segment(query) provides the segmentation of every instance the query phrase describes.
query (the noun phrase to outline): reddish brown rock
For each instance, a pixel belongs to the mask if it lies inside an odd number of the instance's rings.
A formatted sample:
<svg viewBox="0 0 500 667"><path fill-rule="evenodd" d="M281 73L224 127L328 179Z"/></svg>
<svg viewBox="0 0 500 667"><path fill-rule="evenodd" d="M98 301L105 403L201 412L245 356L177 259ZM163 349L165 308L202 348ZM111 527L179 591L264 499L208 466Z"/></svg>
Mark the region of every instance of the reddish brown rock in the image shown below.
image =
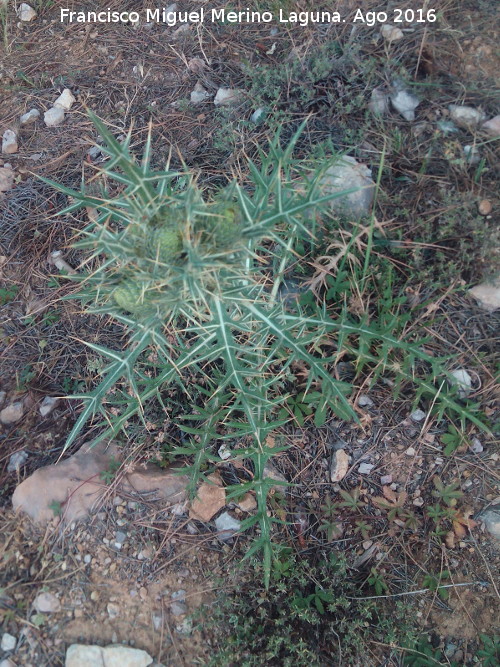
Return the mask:
<svg viewBox="0 0 500 667"><path fill-rule="evenodd" d="M224 507L226 503L225 490L222 485L222 481L218 472L208 476L209 482L205 482L201 484L196 497L192 503L189 513L190 518L198 519L205 522L210 521L217 512Z"/></svg>
<svg viewBox="0 0 500 667"><path fill-rule="evenodd" d="M50 521L58 514L67 522L82 518L88 514L90 510L98 506L106 487L101 478L100 473L108 469L112 459L118 457L120 450L116 445L108 442L101 442L93 447L88 443L84 444L77 453L60 463L44 467L36 471L16 488L12 497L13 509L25 512L36 522L42 523Z"/></svg>

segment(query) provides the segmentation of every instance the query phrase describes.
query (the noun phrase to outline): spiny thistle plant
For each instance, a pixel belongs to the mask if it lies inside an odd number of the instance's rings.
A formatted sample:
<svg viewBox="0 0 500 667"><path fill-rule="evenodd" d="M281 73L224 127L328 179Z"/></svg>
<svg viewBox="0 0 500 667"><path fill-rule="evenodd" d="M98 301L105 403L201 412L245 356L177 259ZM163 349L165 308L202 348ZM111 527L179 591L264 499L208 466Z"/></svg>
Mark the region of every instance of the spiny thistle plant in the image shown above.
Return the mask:
<svg viewBox="0 0 500 667"><path fill-rule="evenodd" d="M56 185L74 200L63 214L84 206L97 208L100 216L84 229L76 246L90 252L77 295L93 313L110 315L127 329L130 336L125 350L110 349L87 341L86 345L109 361L97 386L91 392L70 396L85 405L66 442L67 448L95 415L103 416L100 438L114 436L138 417L146 422L145 406L154 398L164 407L165 389L175 384L189 400L195 377L197 393L206 397L206 402L189 417L196 425L180 427L192 437L189 443L175 450L174 455L188 457L193 491L209 461L217 461L214 445L222 440L241 443L232 450L233 459L251 460L252 480L229 488L229 498L253 490L259 503L256 513L242 523L242 531L258 525L257 537L247 555L263 550L265 578L268 582L273 553L272 528L277 519L268 513L267 496L277 482L269 476L265 465L281 449L268 446L267 435L285 420L276 417L287 397L278 391L295 361L307 369L306 393L313 390L320 393L317 411L331 410L343 420L357 419L349 398L352 384L336 379L332 369L344 354L355 360L358 370L370 366L373 380L390 373L396 386L408 381L416 385L418 398L429 394L441 416L446 409L479 424L478 418L444 389L446 373L444 361L426 354L422 340L404 340L400 312L368 323L368 316L356 319L343 310L341 316L331 316L324 305L292 306L281 296L281 286L297 258L294 245L301 239L314 239L321 216L328 215L328 201L342 195L324 192L320 181L328 163L307 172L291 157L302 127L284 149L277 135L259 156L259 164L248 162L251 187L242 187L237 181L207 197L187 170L154 172L150 170L151 132L140 165L129 151L131 134L120 144L99 119L92 119L107 145L101 149L110 157L101 169L104 175L122 185L121 192L112 198L91 196ZM320 345L327 341L334 353L326 357Z"/></svg>

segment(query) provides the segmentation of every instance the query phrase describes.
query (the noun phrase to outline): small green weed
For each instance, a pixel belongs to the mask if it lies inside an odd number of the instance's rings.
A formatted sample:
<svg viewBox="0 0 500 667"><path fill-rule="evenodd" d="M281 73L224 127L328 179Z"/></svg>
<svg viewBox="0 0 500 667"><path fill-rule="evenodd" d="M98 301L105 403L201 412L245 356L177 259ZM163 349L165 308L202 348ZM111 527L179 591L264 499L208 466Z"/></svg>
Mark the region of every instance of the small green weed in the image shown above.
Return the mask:
<svg viewBox="0 0 500 667"><path fill-rule="evenodd" d="M209 617L209 624L215 631L217 646L208 665L259 667L264 664L273 667L319 667L323 665L344 665L366 664L365 659L368 654L373 657L371 642L381 642L394 645L414 644L415 638L406 619L409 610L400 604L364 599L360 584L354 581L344 555L333 553L300 557L285 549L272 564L271 584L266 592L257 578L261 568L257 564L257 572L248 571L232 593L222 593L212 607L208 615L204 609L203 622ZM386 590L382 579L378 576L377 581L382 590Z"/></svg>
<svg viewBox="0 0 500 667"><path fill-rule="evenodd" d="M18 287L13 285L12 286L0 288L0 307L14 300L18 292Z"/></svg>

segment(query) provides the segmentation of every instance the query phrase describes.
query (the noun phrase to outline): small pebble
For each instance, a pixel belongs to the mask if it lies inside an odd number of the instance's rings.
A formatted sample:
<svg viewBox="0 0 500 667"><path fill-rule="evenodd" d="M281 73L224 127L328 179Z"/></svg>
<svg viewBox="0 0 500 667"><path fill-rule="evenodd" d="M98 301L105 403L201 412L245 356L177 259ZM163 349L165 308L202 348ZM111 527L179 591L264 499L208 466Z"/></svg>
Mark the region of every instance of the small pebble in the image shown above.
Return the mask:
<svg viewBox="0 0 500 667"><path fill-rule="evenodd" d="M411 456L411 457L415 456L416 452L416 450L412 447L410 447L406 449L405 453L407 456Z"/></svg>
<svg viewBox="0 0 500 667"><path fill-rule="evenodd" d="M492 210L492 205L490 201L488 200L481 200L478 205L478 211L481 215L486 216L490 214Z"/></svg>
<svg viewBox="0 0 500 667"><path fill-rule="evenodd" d="M358 405L361 407L368 407L373 405L373 401L372 400L369 396L362 394L361 394L358 399Z"/></svg>
<svg viewBox="0 0 500 667"><path fill-rule="evenodd" d="M424 500L422 497L418 497L413 500L413 505L418 506L416 507L421 507L423 506L425 501Z"/></svg>
<svg viewBox="0 0 500 667"><path fill-rule="evenodd" d="M7 154L13 154L17 153L18 149L17 134L12 130L8 129L3 133L2 144L2 153Z"/></svg>
<svg viewBox="0 0 500 667"><path fill-rule="evenodd" d="M373 468L375 467L374 464L363 463L362 462L358 468L358 473L361 474L365 475L366 474L370 474Z"/></svg>
<svg viewBox="0 0 500 667"><path fill-rule="evenodd" d="M54 103L53 107L62 109L65 111L69 111L76 100L72 93L70 89L66 88L57 99Z"/></svg>
<svg viewBox="0 0 500 667"><path fill-rule="evenodd" d="M383 485L391 485L393 478L391 474L382 476L381 475L380 482Z"/></svg>
<svg viewBox="0 0 500 667"><path fill-rule="evenodd" d="M405 36L401 29L397 27L390 24L385 24L380 27L380 32L384 39L390 43L401 40Z"/></svg>
<svg viewBox="0 0 500 667"><path fill-rule="evenodd" d="M6 632L2 635L1 644L1 649L4 651L14 651L16 647L17 641L16 637Z"/></svg>
<svg viewBox="0 0 500 667"><path fill-rule="evenodd" d="M53 107L44 113L44 122L47 127L56 127L62 124L64 120L65 116L65 110L59 107Z"/></svg>
<svg viewBox="0 0 500 667"><path fill-rule="evenodd" d="M40 114L39 110L34 108L29 111L21 116L20 119L20 125L24 126L30 124L34 122L40 117Z"/></svg>
<svg viewBox="0 0 500 667"><path fill-rule="evenodd" d="M18 18L23 22L29 22L33 20L37 17L37 13L29 4L25 3L21 3L17 11Z"/></svg>
<svg viewBox="0 0 500 667"><path fill-rule="evenodd" d="M473 438L470 446L470 450L474 453L478 454L482 452L483 452L484 449L482 444L481 443L478 438Z"/></svg>
<svg viewBox="0 0 500 667"><path fill-rule="evenodd" d="M417 409L410 415L412 420L416 422L419 422L424 420L426 416L425 412L419 409Z"/></svg>

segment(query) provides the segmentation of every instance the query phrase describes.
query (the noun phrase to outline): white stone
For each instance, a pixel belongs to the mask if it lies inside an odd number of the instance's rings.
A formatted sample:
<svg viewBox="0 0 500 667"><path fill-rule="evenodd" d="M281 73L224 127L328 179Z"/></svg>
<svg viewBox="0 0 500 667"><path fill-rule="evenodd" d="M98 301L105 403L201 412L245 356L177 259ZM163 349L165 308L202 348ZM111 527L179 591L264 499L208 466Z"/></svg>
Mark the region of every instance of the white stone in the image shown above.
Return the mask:
<svg viewBox="0 0 500 667"><path fill-rule="evenodd" d="M254 111L251 116L250 119L253 123L258 123L261 118L265 112L265 108L264 107L260 107Z"/></svg>
<svg viewBox="0 0 500 667"><path fill-rule="evenodd" d="M481 129L486 132L493 137L500 137L500 115L498 115L487 121L482 125Z"/></svg>
<svg viewBox="0 0 500 667"><path fill-rule="evenodd" d="M484 523L486 528L490 534L498 540L500 540L500 505L494 505L480 513L478 518Z"/></svg>
<svg viewBox="0 0 500 667"><path fill-rule="evenodd" d="M387 42L393 42L401 40L405 36L401 29L397 27L390 24L383 24L380 29L380 33Z"/></svg>
<svg viewBox="0 0 500 667"><path fill-rule="evenodd" d="M66 88L56 100L53 106L57 108L61 108L65 111L69 111L76 100L70 89Z"/></svg>
<svg viewBox="0 0 500 667"><path fill-rule="evenodd" d="M463 145L463 151L467 164L474 165L480 163L481 157L478 147L474 145Z"/></svg>
<svg viewBox="0 0 500 667"><path fill-rule="evenodd" d="M228 512L225 512L215 519L215 524L218 532L220 532L218 536L220 540L225 541L229 539L235 535L240 529L241 525L240 521L232 517Z"/></svg>
<svg viewBox="0 0 500 667"><path fill-rule="evenodd" d="M34 108L29 111L21 116L20 119L20 125L27 125L32 123L37 119L39 118L40 114L39 110Z"/></svg>
<svg viewBox="0 0 500 667"><path fill-rule="evenodd" d="M53 107L44 113L44 121L47 127L56 127L62 124L64 120L65 116L65 111L60 107Z"/></svg>
<svg viewBox="0 0 500 667"><path fill-rule="evenodd" d="M481 111L470 106L458 105L452 104L447 107L450 113L450 118L460 127L464 129L475 129L486 120L486 115Z"/></svg>
<svg viewBox="0 0 500 667"><path fill-rule="evenodd" d="M2 660L0 663L0 667L17 667L16 664L10 659L9 658Z"/></svg>
<svg viewBox="0 0 500 667"><path fill-rule="evenodd" d="M39 407L40 416L45 417L50 414L57 405L59 403L59 399L54 397L46 396Z"/></svg>
<svg viewBox="0 0 500 667"><path fill-rule="evenodd" d="M359 466L358 470L359 474L367 475L370 474L374 467L375 467L374 464L371 464L363 462Z"/></svg>
<svg viewBox="0 0 500 667"><path fill-rule="evenodd" d="M483 452L484 449L482 444L478 438L473 438L470 446L470 450L474 453L478 454L482 452Z"/></svg>
<svg viewBox="0 0 500 667"><path fill-rule="evenodd" d="M6 425L13 424L17 422L23 417L24 411L23 404L20 402L16 402L9 405L0 411L0 422Z"/></svg>
<svg viewBox="0 0 500 667"><path fill-rule="evenodd" d="M72 645L68 648L66 655L65 667L105 667L102 648L98 646Z"/></svg>
<svg viewBox="0 0 500 667"><path fill-rule="evenodd" d="M29 22L33 20L37 17L37 13L30 5L26 3L22 3L17 10L17 14L19 19L24 22Z"/></svg>
<svg viewBox="0 0 500 667"><path fill-rule="evenodd" d="M2 144L2 153L7 154L12 154L17 153L18 149L17 134L12 130L8 129L3 133Z"/></svg>
<svg viewBox="0 0 500 667"><path fill-rule="evenodd" d="M13 453L10 457L7 469L8 472L13 472L18 471L21 466L25 463L28 458L27 452L21 449L20 451Z"/></svg>
<svg viewBox="0 0 500 667"><path fill-rule="evenodd" d="M16 637L6 632L2 635L1 644L1 649L4 651L14 651L17 643Z"/></svg>
<svg viewBox="0 0 500 667"><path fill-rule="evenodd" d="M49 592L42 592L37 595L34 601L34 606L37 612L42 613L52 613L60 611L61 607L61 604L58 598L53 594Z"/></svg>
<svg viewBox="0 0 500 667"><path fill-rule="evenodd" d="M228 449L226 444L222 444L219 448L218 450L218 454L221 459L224 460L231 458L232 454L230 450Z"/></svg>
<svg viewBox="0 0 500 667"><path fill-rule="evenodd" d="M369 396L362 394L361 394L358 399L358 405L361 407L369 407L373 405L373 401Z"/></svg>
<svg viewBox="0 0 500 667"><path fill-rule="evenodd" d="M415 110L420 103L420 99L405 90L398 90L390 96L391 103L395 110L407 120L412 122L415 118Z"/></svg>
<svg viewBox="0 0 500 667"><path fill-rule="evenodd" d="M346 475L348 471L349 467L349 456L344 449L339 449L334 452L332 458L330 470L330 478L331 482L336 483L342 480Z"/></svg>
<svg viewBox="0 0 500 667"><path fill-rule="evenodd" d="M426 418L426 414L423 410L418 409L413 412L412 412L410 416L413 421L418 422L422 421Z"/></svg>
<svg viewBox="0 0 500 667"><path fill-rule="evenodd" d="M238 89L224 88L219 88L216 95L214 99L214 105L219 106L229 106L237 104L241 102L242 96L242 91Z"/></svg>
<svg viewBox="0 0 500 667"><path fill-rule="evenodd" d="M14 183L14 174L13 170L5 167L0 167L0 193L7 192L13 187Z"/></svg>
<svg viewBox="0 0 500 667"><path fill-rule="evenodd" d="M382 88L378 87L373 89L371 95L370 100L368 103L368 107L373 114L380 116L387 114L389 110L389 99L387 94Z"/></svg>
<svg viewBox="0 0 500 667"><path fill-rule="evenodd" d="M451 381L459 387L459 396L464 399L470 392L472 388L472 379L468 372L464 369L458 369L450 373L455 380Z"/></svg>
<svg viewBox="0 0 500 667"><path fill-rule="evenodd" d="M389 474L387 475L381 476L380 481L381 484L384 485L390 485L392 482L393 478L391 474Z"/></svg>
<svg viewBox="0 0 500 667"><path fill-rule="evenodd" d="M407 456L411 456L411 457L415 456L416 452L416 450L412 447L410 447L406 449L405 453Z"/></svg>
<svg viewBox="0 0 500 667"><path fill-rule="evenodd" d="M478 301L480 306L486 311L493 312L500 308L500 276L492 282L484 282L469 290L469 294L473 296Z"/></svg>
<svg viewBox="0 0 500 667"><path fill-rule="evenodd" d="M210 93L198 82L191 93L190 98L192 105L196 105L200 104L204 102L210 97Z"/></svg>
<svg viewBox="0 0 500 667"><path fill-rule="evenodd" d="M327 169L320 181L320 188L324 194L337 194L356 188L354 192L330 200L328 204L332 211L359 218L370 213L373 202L375 190L375 184L371 177L371 170L365 165L358 163L352 156L343 156L336 163Z"/></svg>

